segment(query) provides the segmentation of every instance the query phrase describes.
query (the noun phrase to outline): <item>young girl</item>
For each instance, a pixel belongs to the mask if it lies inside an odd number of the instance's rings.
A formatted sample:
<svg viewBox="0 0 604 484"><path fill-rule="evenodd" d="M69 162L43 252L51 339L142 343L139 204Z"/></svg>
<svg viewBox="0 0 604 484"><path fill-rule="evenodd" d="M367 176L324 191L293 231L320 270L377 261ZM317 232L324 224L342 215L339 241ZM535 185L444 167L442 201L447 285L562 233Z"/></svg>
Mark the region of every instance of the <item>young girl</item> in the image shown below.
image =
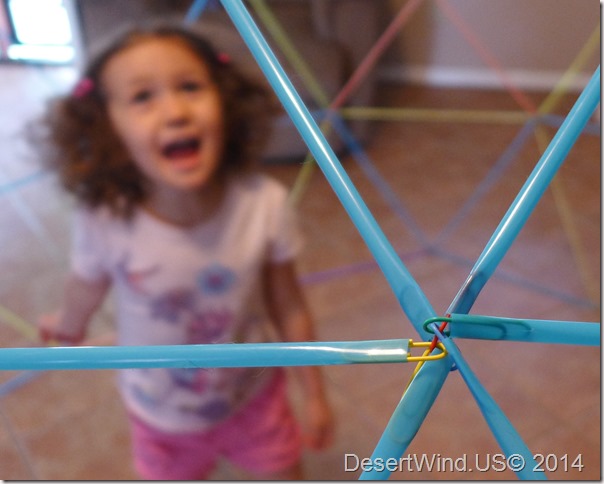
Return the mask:
<svg viewBox="0 0 604 484"><path fill-rule="evenodd" d="M249 170L266 132L273 101L264 88L245 78L229 60L196 35L172 26L128 32L92 61L72 93L52 104L45 119L48 162L59 172L64 185L80 201L75 217L72 269L66 287L64 306L57 317L40 324L41 337L76 345L84 339L88 322L111 288L115 291L119 345L170 345L268 341L265 312L284 341L314 341L312 324L294 271L294 259L300 249L300 237L283 188L278 182ZM301 436L286 399L283 369L136 369L120 371L119 386L127 407L132 428L135 466L144 479L183 480L208 478L218 458L226 458L258 479L300 479L301 441L318 450L329 444L333 424L317 367L300 368L305 398L305 439Z"/></svg>

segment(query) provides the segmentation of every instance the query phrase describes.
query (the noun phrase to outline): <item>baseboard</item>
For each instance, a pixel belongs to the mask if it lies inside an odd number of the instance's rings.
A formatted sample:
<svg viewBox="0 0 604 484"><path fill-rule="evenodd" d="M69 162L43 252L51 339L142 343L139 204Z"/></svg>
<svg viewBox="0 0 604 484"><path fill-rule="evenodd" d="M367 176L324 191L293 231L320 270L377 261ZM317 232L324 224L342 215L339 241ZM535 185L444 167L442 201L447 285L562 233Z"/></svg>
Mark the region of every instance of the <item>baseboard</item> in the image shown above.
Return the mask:
<svg viewBox="0 0 604 484"><path fill-rule="evenodd" d="M421 66L386 65L379 68L377 72L378 79L382 81L419 84L437 87L444 87L490 89L506 89L498 73L486 68L427 67ZM517 88L529 91L551 91L560 80L565 72L545 71L533 71L518 69L507 69L505 73L507 81ZM587 84L592 75L583 72L576 75L570 82L567 88L570 91L581 91Z"/></svg>

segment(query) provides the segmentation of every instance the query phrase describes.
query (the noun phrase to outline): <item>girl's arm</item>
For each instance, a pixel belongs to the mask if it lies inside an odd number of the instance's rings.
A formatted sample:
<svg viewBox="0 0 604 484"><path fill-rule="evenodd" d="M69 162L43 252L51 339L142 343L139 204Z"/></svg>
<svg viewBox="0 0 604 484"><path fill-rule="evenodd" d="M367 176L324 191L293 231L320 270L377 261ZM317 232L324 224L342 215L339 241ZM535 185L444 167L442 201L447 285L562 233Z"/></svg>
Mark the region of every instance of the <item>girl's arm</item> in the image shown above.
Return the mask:
<svg viewBox="0 0 604 484"><path fill-rule="evenodd" d="M40 338L45 342L55 340L61 343L78 344L84 340L88 325L92 316L102 303L109 289L110 283L109 278L104 278L98 281L91 281L83 279L72 273L66 282L63 306L59 313L42 319L39 323Z"/></svg>
<svg viewBox="0 0 604 484"><path fill-rule="evenodd" d="M282 339L289 342L316 340L312 319L306 305L296 274L293 262L267 264L265 272L265 292L270 314ZM333 417L326 397L320 367L296 367L306 399L307 435L307 443L311 448L318 449L324 448L331 444L333 437Z"/></svg>

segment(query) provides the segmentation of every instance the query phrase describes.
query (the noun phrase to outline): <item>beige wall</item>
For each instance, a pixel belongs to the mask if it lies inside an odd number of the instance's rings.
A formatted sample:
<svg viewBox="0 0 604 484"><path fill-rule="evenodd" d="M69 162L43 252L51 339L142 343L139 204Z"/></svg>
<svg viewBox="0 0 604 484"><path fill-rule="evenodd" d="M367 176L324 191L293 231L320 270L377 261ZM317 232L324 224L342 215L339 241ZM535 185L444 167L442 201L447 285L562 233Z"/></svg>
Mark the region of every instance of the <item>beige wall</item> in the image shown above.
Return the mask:
<svg viewBox="0 0 604 484"><path fill-rule="evenodd" d="M600 0L447 0L449 5L458 13L515 80L526 87L546 88L565 71L600 23ZM439 0L424 0L422 4L404 27L389 54L383 73L391 78L412 79L435 83L483 83L487 85L496 81L492 73L465 40L439 4ZM599 62L599 50L597 46L583 70L584 74L580 84L593 73ZM391 16L396 14L408 0L390 0Z"/></svg>
<svg viewBox="0 0 604 484"><path fill-rule="evenodd" d="M525 89L549 90L566 70L600 22L600 0L446 0L471 28L484 45L502 64L511 80L517 85ZM440 0L422 0L421 5L410 18L385 56L377 73L383 78L399 81L412 81L440 85L483 87L502 87L497 75L487 67L461 35L439 5ZM171 12L175 20L181 17L193 0L77 0L80 5L85 31L85 42L94 39L115 27L116 17L123 20ZM384 28L409 0L364 0L378 3L381 8L380 22ZM583 87L599 62L599 50L596 46L575 86L578 90ZM357 32L361 38L370 27L366 26Z"/></svg>

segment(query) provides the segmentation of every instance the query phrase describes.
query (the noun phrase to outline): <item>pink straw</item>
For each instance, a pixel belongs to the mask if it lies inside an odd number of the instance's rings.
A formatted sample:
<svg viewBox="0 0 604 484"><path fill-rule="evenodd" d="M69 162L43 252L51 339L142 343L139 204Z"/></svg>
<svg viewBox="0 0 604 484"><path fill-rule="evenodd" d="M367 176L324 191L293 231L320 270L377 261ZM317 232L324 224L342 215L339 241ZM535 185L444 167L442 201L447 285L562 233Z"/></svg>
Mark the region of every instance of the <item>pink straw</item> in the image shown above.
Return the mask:
<svg viewBox="0 0 604 484"><path fill-rule="evenodd" d="M380 37L357 68L353 74L335 98L330 105L330 109L336 109L342 106L351 93L356 89L382 55L385 50L390 44L403 26L421 4L423 0L409 0L401 9L395 18Z"/></svg>
<svg viewBox="0 0 604 484"><path fill-rule="evenodd" d="M537 113L537 107L525 94L515 87L501 64L489 50L484 45L476 35L446 0L438 0L438 4L444 12L454 24L465 38L468 43L476 50L486 64L497 73L504 86L520 106L528 113L533 114Z"/></svg>

